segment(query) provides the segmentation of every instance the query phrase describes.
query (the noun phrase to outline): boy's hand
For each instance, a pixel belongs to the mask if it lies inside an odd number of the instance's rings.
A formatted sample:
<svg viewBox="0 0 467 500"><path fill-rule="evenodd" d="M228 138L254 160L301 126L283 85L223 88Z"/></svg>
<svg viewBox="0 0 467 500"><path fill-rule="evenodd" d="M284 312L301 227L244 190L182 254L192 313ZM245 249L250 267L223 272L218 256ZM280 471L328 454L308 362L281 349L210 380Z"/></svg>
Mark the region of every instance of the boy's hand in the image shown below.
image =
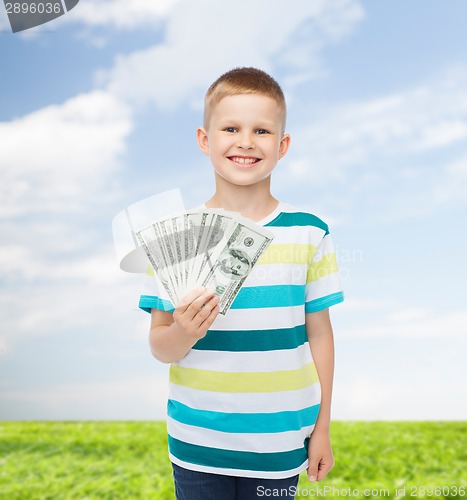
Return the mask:
<svg viewBox="0 0 467 500"><path fill-rule="evenodd" d="M219 311L219 297L215 294L215 290L199 288L190 292L182 298L178 306L174 311L173 316L174 323L173 328L175 328L183 334L200 339L206 335L207 331L215 319Z"/></svg>
<svg viewBox="0 0 467 500"><path fill-rule="evenodd" d="M332 469L334 462L330 439L329 432L317 430L314 430L311 435L308 447L308 452L309 466L307 470L308 477L311 482L317 481L321 481L328 473Z"/></svg>

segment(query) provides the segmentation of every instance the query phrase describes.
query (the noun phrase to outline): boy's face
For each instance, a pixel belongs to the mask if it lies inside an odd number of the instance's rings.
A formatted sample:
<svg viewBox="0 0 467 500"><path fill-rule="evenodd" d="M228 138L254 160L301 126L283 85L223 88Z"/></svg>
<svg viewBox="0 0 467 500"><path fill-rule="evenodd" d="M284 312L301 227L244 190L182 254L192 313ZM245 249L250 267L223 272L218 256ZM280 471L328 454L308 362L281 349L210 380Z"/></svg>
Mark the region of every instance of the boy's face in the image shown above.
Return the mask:
<svg viewBox="0 0 467 500"><path fill-rule="evenodd" d="M223 98L212 110L207 130L200 127L197 132L198 143L202 151L210 157L216 175L227 183L242 186L250 186L262 181L270 175L277 163L286 154L290 140L289 134L282 134L283 122L283 112L275 100L268 96L251 94L241 94Z"/></svg>

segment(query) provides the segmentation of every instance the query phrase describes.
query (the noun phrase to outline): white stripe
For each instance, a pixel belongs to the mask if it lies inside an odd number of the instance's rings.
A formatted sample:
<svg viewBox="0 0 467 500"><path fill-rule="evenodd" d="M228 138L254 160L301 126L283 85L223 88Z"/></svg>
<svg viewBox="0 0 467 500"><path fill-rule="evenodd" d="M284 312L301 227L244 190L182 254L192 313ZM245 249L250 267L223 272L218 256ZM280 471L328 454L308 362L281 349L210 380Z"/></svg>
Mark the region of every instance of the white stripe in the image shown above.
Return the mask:
<svg viewBox="0 0 467 500"><path fill-rule="evenodd" d="M181 467L190 470L215 474L219 474L231 476L244 477L249 477L261 479L284 479L299 474L308 467L308 459L299 467L285 471L255 471L238 469L218 468L209 467L192 463L185 462L177 458L170 453L169 452L169 457L172 462Z"/></svg>
<svg viewBox="0 0 467 500"><path fill-rule="evenodd" d="M141 295L156 296L171 303L171 300L167 292L158 277L154 275L155 276L146 276L144 281L143 288Z"/></svg>
<svg viewBox="0 0 467 500"><path fill-rule="evenodd" d="M181 386L169 382L169 398L173 400L178 401L192 408L197 409L230 413L270 413L284 411L293 411L320 404L321 398L321 387L319 382L315 383L302 389L290 391L282 391L267 393L233 393L205 391Z"/></svg>
<svg viewBox="0 0 467 500"><path fill-rule="evenodd" d="M282 285L287 284L298 285L305 284L307 275L308 266L305 264L265 264L255 266L250 273L244 283L243 287L266 286L270 286L271 282Z"/></svg>
<svg viewBox="0 0 467 500"><path fill-rule="evenodd" d="M297 305L299 306L266 308L256 309L231 309L227 312L226 316L218 315L210 328L216 330L261 330L270 329L289 328L305 323L305 318L304 305Z"/></svg>
<svg viewBox="0 0 467 500"><path fill-rule="evenodd" d="M321 260L325 255L335 252L335 249L332 238L330 234L327 234L323 239L316 252L313 258L312 263L314 263Z"/></svg>
<svg viewBox="0 0 467 500"><path fill-rule="evenodd" d="M316 281L313 281L306 285L305 294L305 298L306 302L320 298L330 294L338 292L342 290L340 274L337 272L325 276Z"/></svg>
<svg viewBox="0 0 467 500"><path fill-rule="evenodd" d="M252 439L252 433L227 433L183 424L169 417L167 420L167 430L169 435L183 442L206 447L218 448L225 450L241 451L262 453L273 452L286 452L302 447L305 439L309 437L314 428L314 425L304 427L298 431L293 431L274 433L255 433Z"/></svg>
<svg viewBox="0 0 467 500"><path fill-rule="evenodd" d="M308 341L302 345L294 349L289 349L270 351L232 352L222 352L221 356L215 351L199 350L191 349L187 355L178 362L179 366L187 368L194 368L224 372L267 372L283 370L292 370L299 369L312 361L311 353Z"/></svg>
<svg viewBox="0 0 467 500"><path fill-rule="evenodd" d="M288 227L284 226L269 226L266 228L274 233L274 238L271 245L284 244L290 245L293 244L309 244L318 247L326 232L321 228L309 226L292 226Z"/></svg>

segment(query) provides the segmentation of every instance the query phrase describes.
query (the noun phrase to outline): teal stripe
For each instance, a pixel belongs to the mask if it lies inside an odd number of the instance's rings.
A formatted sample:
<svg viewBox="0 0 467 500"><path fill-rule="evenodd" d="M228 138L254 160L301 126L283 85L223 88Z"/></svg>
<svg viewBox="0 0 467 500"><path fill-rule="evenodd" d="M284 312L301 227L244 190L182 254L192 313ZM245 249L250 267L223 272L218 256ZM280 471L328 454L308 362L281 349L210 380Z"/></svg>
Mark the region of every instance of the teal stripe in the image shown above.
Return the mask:
<svg viewBox="0 0 467 500"><path fill-rule="evenodd" d="M306 330L305 323L291 328L287 328L263 330L208 330L207 335L196 343L192 349L201 350L241 352L256 351L268 351L288 349L294 349L304 344L308 340Z"/></svg>
<svg viewBox="0 0 467 500"><path fill-rule="evenodd" d="M156 296L141 295L139 302L139 308L149 313L150 313L152 308L161 310L169 312L173 312L174 308L171 302L160 298Z"/></svg>
<svg viewBox="0 0 467 500"><path fill-rule="evenodd" d="M272 227L282 227L305 226L312 226L317 227L325 231L325 235L329 234L329 229L327 224L319 218L312 214L300 212L295 212L291 213L287 212L283 212L272 221L266 224L265 223L265 227L269 226Z"/></svg>
<svg viewBox="0 0 467 500"><path fill-rule="evenodd" d="M241 288L231 307L233 309L267 308L278 307L288 307L300 305L304 306L305 289L306 285L274 285L272 286L266 286L244 287Z"/></svg>
<svg viewBox="0 0 467 500"><path fill-rule="evenodd" d="M306 302L305 307L305 312L308 313L316 312L327 308L338 303L343 302L344 298L344 295L342 291L333 293L323 297L310 301Z"/></svg>
<svg viewBox="0 0 467 500"><path fill-rule="evenodd" d="M274 433L281 432L296 431L316 423L317 418L320 406L319 404L299 410L291 411L285 411L270 413L228 413L206 410L194 409L179 402L169 399L168 404L168 415L175 420L184 424L223 432L234 433L251 433L253 428L255 433Z"/></svg>
<svg viewBox="0 0 467 500"><path fill-rule="evenodd" d="M266 471L285 471L294 469L300 467L307 459L307 451L309 438L304 439L304 444L302 448L284 452L274 452L264 453L229 450L224 450L216 448L201 446L183 442L176 439L169 435L168 438L169 449L172 455L185 462L195 464L211 467L243 470Z"/></svg>
<svg viewBox="0 0 467 500"><path fill-rule="evenodd" d="M305 289L306 285L275 285L270 286L242 287L231 306L232 309L266 308L279 307L288 307L300 305L304 305ZM149 313L151 308L159 309L170 312L174 312L174 307L171 302L155 296L141 295L139 303L139 307Z"/></svg>
<svg viewBox="0 0 467 500"><path fill-rule="evenodd" d="M304 464L308 457L307 453L309 438L304 439L303 447L296 450L275 452L271 453L260 453L248 451L222 450L218 448L211 448L207 446L199 446L195 444L185 443L169 435L169 447L170 453L179 459L188 463L224 469L252 470L257 471L285 471L295 469Z"/></svg>

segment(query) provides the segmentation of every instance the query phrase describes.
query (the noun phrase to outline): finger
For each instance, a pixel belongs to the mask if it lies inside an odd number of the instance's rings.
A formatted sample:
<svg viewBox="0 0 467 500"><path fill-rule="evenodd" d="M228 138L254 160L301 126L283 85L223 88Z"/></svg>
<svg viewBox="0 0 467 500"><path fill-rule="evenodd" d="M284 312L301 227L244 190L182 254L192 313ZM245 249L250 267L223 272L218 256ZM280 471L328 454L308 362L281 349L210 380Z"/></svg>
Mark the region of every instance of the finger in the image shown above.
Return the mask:
<svg viewBox="0 0 467 500"><path fill-rule="evenodd" d="M208 290L192 301L192 303L188 306L187 311L193 317L206 306L210 299L216 296L215 290L209 289Z"/></svg>
<svg viewBox="0 0 467 500"><path fill-rule="evenodd" d="M192 290L182 297L178 305L178 308L183 312L189 307L192 302L201 296L206 292L206 288L204 287L199 287L197 288Z"/></svg>
<svg viewBox="0 0 467 500"><path fill-rule="evenodd" d="M329 473L333 466L333 464L329 464L327 463L323 465L323 463L321 463L321 466L318 470L317 482L318 481L320 481Z"/></svg>
<svg viewBox="0 0 467 500"><path fill-rule="evenodd" d="M318 464L319 463L310 461L309 466L307 471L308 477L311 482L313 482L317 480L318 472Z"/></svg>
<svg viewBox="0 0 467 500"><path fill-rule="evenodd" d="M218 304L219 298L215 293L213 296L206 298L205 302L200 305L196 310L195 313L196 318L199 320L199 324L205 321L205 320L209 315L214 307ZM204 297L200 297L200 301L204 300ZM195 309L198 304L194 304Z"/></svg>
<svg viewBox="0 0 467 500"><path fill-rule="evenodd" d="M211 310L209 314L204 320L201 324L200 327L204 329L208 330L216 318L220 310L218 302Z"/></svg>
<svg viewBox="0 0 467 500"><path fill-rule="evenodd" d="M205 302L199 307L198 312L198 313L202 312L206 312L210 313L211 311L219 302L220 297L215 294L209 298L207 298Z"/></svg>

